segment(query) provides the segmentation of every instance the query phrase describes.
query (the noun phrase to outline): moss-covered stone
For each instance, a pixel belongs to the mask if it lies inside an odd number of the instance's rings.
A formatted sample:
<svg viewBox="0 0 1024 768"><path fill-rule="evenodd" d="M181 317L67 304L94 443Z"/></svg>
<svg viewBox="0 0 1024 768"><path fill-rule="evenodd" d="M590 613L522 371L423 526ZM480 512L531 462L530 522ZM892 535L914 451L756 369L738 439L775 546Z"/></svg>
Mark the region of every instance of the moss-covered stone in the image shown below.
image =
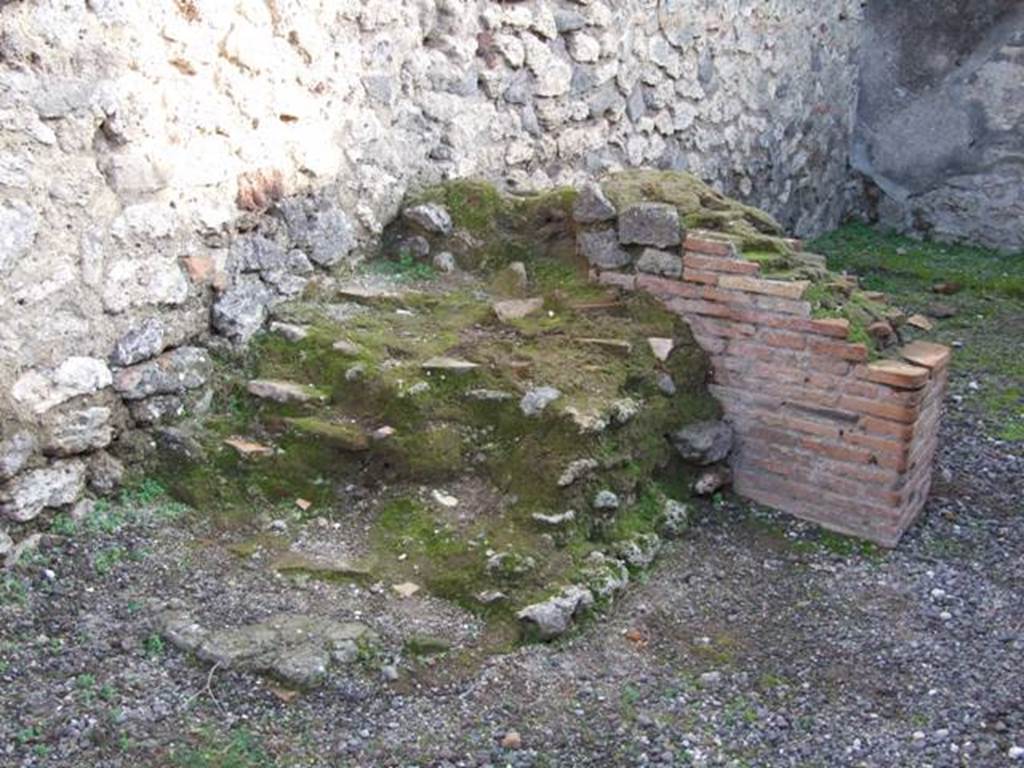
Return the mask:
<svg viewBox="0 0 1024 768"><path fill-rule="evenodd" d="M470 238L486 269L475 275L455 275L415 285L396 280L385 300L372 300L350 289L313 292L297 303L276 308L278 315L309 327L305 338L292 342L270 334L256 338L245 358L224 365L214 414L203 424L207 460L193 465L167 464L169 484L202 511L229 523L278 510L300 498L314 503L317 513L346 526L352 513L344 488L367 488L372 492L352 533L360 550L372 554L374 581L418 584L424 594L452 601L488 619L492 635L506 643L518 610L583 577L587 557L623 539L653 533L658 522L647 501L653 478L663 471L677 472L665 434L717 414L717 405L706 390L708 363L683 321L643 294L617 297L589 281L572 248L571 196L563 191L533 198L504 198L482 184L464 181L426 192L449 207L457 230ZM493 311L493 269L514 259L524 263L530 295L543 300L543 311L501 323ZM254 400L243 386L251 378L288 380L327 394L326 402L304 405ZM245 462L221 444L228 435L240 435L273 448L260 462ZM527 416L519 406L525 393L542 386L557 388L562 395L539 415ZM598 519L589 502L600 489L611 489L624 500L619 515ZM568 465L581 459L593 462L594 470L566 487L558 484ZM476 366L459 373L423 365L439 356L471 362ZM676 349L667 361L656 360L647 338L674 338ZM554 516L574 509L572 521L555 531L537 525L534 515ZM657 384L666 373L675 380L676 393L668 397ZM301 562L292 571L316 575ZM495 554L511 553L496 567Z"/></svg>

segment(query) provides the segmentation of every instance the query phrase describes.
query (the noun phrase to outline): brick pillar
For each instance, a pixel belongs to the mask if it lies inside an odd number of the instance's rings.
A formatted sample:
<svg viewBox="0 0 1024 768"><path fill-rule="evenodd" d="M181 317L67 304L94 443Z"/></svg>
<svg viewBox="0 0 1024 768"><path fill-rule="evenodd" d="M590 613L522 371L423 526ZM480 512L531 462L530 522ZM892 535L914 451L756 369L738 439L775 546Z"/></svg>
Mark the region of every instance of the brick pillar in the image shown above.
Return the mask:
<svg viewBox="0 0 1024 768"><path fill-rule="evenodd" d="M848 342L849 323L842 319L812 319L810 304L802 299L809 282L764 279L757 263L743 259L734 243L712 233L692 232L683 245L683 273L680 279L619 272L595 272L594 277L603 284L652 293L688 322L698 343L712 356L713 391L737 433L737 448L732 458L737 493L840 532L864 538L893 547L923 507L927 497L950 356L948 347L917 341L899 350L899 358L869 362L869 350L862 344Z"/></svg>

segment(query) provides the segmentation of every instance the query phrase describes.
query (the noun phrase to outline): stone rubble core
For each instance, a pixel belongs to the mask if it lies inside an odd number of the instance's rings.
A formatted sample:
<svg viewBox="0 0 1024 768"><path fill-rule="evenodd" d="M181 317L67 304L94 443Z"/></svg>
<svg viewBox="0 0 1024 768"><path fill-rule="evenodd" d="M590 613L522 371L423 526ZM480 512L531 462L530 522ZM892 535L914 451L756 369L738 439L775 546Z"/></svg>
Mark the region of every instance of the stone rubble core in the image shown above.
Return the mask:
<svg viewBox="0 0 1024 768"><path fill-rule="evenodd" d="M717 232L691 230L682 244L683 275L673 278L623 270L592 270L592 279L620 289L646 291L688 322L698 343L710 354L713 371L712 394L719 400L736 433L737 447L731 456L734 489L743 496L845 534L862 537L886 547L895 546L923 508L928 495L951 353L948 347L923 341L915 341L898 349L899 359L872 360L867 345L849 342L850 323L843 319L815 319L804 296L810 285L807 281L767 279L758 263L744 259L736 243Z"/></svg>

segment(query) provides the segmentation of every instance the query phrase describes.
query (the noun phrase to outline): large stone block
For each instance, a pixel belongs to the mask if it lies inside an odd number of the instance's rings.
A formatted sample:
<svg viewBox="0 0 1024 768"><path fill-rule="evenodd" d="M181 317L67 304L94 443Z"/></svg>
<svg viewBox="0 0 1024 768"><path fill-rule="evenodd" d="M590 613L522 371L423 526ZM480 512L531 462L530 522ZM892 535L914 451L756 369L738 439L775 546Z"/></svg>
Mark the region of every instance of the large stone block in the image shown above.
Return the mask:
<svg viewBox="0 0 1024 768"><path fill-rule="evenodd" d="M114 379L114 388L125 400L139 400L156 395L177 394L200 387L205 384L212 370L212 362L207 350L196 347L181 347L165 354L154 360L120 370Z"/></svg>
<svg viewBox="0 0 1024 768"><path fill-rule="evenodd" d="M43 447L44 452L50 455L67 457L106 447L113 440L113 428L111 424L112 409L101 406L96 406L63 413L50 419L46 426Z"/></svg>
<svg viewBox="0 0 1024 768"><path fill-rule="evenodd" d="M637 203L622 211L619 218L619 239L622 244L633 244L665 248L679 245L681 241L681 228L678 210L672 205L660 203Z"/></svg>
<svg viewBox="0 0 1024 768"><path fill-rule="evenodd" d="M212 308L212 325L222 335L238 343L245 343L261 330L268 314L268 306L274 298L271 290L256 276L245 275L238 278L233 285L216 300Z"/></svg>
<svg viewBox="0 0 1024 768"><path fill-rule="evenodd" d="M28 430L17 430L0 440L0 481L4 481L16 475L24 468L34 452L36 445L35 437Z"/></svg>
<svg viewBox="0 0 1024 768"><path fill-rule="evenodd" d="M614 229L607 228L603 229L590 230L580 233L578 240L580 252L592 266L604 269L615 269L630 265L632 258L629 253L621 247L618 237Z"/></svg>
<svg viewBox="0 0 1024 768"><path fill-rule="evenodd" d="M105 362L96 358L82 357L70 357L54 370L31 370L21 376L14 384L11 394L15 402L28 408L36 414L41 414L60 404L77 396L93 394L111 385L112 381L111 371Z"/></svg>
<svg viewBox="0 0 1024 768"><path fill-rule="evenodd" d="M18 522L27 522L38 516L44 509L64 506L75 502L84 490L86 473L85 464L79 460L57 461L47 467L23 473L0 488L0 512L9 519Z"/></svg>

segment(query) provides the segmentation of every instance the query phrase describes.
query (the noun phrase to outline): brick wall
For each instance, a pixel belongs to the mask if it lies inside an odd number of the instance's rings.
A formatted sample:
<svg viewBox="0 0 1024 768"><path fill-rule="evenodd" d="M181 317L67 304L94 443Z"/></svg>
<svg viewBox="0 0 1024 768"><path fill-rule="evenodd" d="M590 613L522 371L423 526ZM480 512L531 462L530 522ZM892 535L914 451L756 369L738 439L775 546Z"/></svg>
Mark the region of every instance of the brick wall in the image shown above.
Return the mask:
<svg viewBox="0 0 1024 768"><path fill-rule="evenodd" d="M833 529L893 547L923 507L928 494L950 352L947 347L918 341L898 349L898 359L870 361L867 346L849 341L849 322L842 319L814 319L803 297L809 282L764 279L758 263L744 260L734 244L712 233L690 232L682 246L683 270L680 278L622 271L594 271L594 278L604 284L651 293L686 320L700 345L712 356L714 381L711 388L736 431L738 444L731 460L738 494Z"/></svg>

